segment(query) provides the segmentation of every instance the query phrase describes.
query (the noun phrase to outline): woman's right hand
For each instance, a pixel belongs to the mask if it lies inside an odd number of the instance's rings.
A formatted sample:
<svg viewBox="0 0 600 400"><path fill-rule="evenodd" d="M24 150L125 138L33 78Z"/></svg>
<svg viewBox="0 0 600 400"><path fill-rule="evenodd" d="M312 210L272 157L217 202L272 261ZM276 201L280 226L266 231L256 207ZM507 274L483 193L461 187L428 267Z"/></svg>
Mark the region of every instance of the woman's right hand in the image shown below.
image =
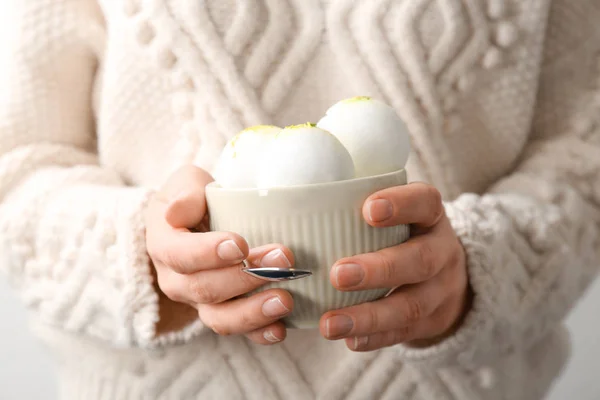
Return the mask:
<svg viewBox="0 0 600 400"><path fill-rule="evenodd" d="M226 232L209 232L205 194L205 186L214 180L206 171L193 166L186 166L175 172L168 180L165 185L151 200L146 212L146 240L147 248L155 269L159 288L171 301L190 305L196 309L202 322L219 335L244 334L255 343L270 344L284 340L287 331L279 319L291 312L293 305L292 297L286 290L272 289L247 297L239 297L265 284L265 282L242 271L244 259L255 266L278 267L292 267L294 260L290 250L278 244L267 245L250 250L246 241L238 234Z"/></svg>

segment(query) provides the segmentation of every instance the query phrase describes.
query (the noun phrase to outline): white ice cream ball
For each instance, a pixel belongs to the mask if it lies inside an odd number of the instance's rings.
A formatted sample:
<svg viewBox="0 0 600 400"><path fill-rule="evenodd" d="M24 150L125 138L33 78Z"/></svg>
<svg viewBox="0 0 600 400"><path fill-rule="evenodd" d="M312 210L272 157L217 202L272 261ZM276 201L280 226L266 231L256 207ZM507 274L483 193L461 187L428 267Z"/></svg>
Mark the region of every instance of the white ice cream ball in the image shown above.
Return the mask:
<svg viewBox="0 0 600 400"><path fill-rule="evenodd" d="M228 141L223 150L215 166L213 175L217 183L224 188L256 188L257 165L262 153L277 133L281 131L280 127L268 125L261 125L245 129Z"/></svg>
<svg viewBox="0 0 600 400"><path fill-rule="evenodd" d="M285 128L275 136L263 153L258 170L257 185L260 188L284 187L298 185L340 181L354 178L354 166L351 156L339 140L332 134L311 124L303 124Z"/></svg>
<svg viewBox="0 0 600 400"><path fill-rule="evenodd" d="M404 168L410 152L410 139L405 125L393 108L380 101L367 97L356 97L340 101L330 107L325 116L318 122L317 127L327 130L337 137L347 149L353 158L357 177L371 176L396 171Z"/></svg>

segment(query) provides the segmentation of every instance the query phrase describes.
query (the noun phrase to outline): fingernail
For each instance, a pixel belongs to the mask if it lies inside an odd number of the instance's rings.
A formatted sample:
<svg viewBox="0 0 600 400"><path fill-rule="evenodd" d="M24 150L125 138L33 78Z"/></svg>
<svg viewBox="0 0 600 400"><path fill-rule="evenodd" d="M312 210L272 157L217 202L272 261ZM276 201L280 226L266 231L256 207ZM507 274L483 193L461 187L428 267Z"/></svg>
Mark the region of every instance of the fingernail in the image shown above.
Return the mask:
<svg viewBox="0 0 600 400"><path fill-rule="evenodd" d="M358 350L366 347L368 343L369 339L368 336L364 336L366 337L355 337L354 340L353 348L354 350Z"/></svg>
<svg viewBox="0 0 600 400"><path fill-rule="evenodd" d="M326 334L328 338L333 338L342 336L348 334L353 328L353 322L351 318L347 316L343 315L337 315L332 317L331 317L326 320Z"/></svg>
<svg viewBox="0 0 600 400"><path fill-rule="evenodd" d="M383 199L377 199L369 202L368 208L368 212L369 218L371 222L382 222L390 218L393 214L393 207L390 201Z"/></svg>
<svg viewBox="0 0 600 400"><path fill-rule="evenodd" d="M337 286L340 288L346 288L353 287L359 285L362 281L364 277L364 270L360 265L354 264L342 264L335 267L335 274Z"/></svg>
<svg viewBox="0 0 600 400"><path fill-rule="evenodd" d="M288 268L292 267L292 264L281 249L275 249L266 254L261 260L261 266L264 267L288 267Z"/></svg>
<svg viewBox="0 0 600 400"><path fill-rule="evenodd" d="M236 243L232 240L226 240L218 245L217 249L217 253L220 258L225 261L236 261L244 259L244 254Z"/></svg>
<svg viewBox="0 0 600 400"><path fill-rule="evenodd" d="M263 314L267 317L273 318L274 317L280 317L286 315L290 311L281 301L278 297L274 297L264 302L262 309Z"/></svg>
<svg viewBox="0 0 600 400"><path fill-rule="evenodd" d="M268 330L263 333L263 335L264 339L272 343L276 343L281 341L281 339L277 337L269 330Z"/></svg>

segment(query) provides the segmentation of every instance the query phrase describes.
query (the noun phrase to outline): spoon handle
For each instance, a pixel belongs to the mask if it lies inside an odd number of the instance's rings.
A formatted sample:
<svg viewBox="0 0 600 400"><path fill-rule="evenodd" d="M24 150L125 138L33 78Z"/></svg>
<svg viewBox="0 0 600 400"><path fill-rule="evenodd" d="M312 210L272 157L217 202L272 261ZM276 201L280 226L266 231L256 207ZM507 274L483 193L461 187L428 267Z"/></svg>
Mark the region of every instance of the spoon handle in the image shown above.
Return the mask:
<svg viewBox="0 0 600 400"><path fill-rule="evenodd" d="M304 278L312 275L312 272L308 270L295 269L291 268L255 268L251 267L249 268L243 268L243 271L258 278L265 280L272 281L283 281L294 280Z"/></svg>

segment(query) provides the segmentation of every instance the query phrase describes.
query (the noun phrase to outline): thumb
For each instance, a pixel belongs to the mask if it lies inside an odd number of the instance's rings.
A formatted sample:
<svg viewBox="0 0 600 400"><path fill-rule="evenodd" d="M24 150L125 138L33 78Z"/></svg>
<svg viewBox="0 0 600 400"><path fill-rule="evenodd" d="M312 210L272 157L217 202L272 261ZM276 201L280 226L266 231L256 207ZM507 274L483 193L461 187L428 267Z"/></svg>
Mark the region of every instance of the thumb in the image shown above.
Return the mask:
<svg viewBox="0 0 600 400"><path fill-rule="evenodd" d="M214 180L210 174L202 169L194 166L185 166L173 173L161 190L159 198L167 204L165 212L165 216L166 222L174 228L193 228L199 226L205 216L207 209L205 194L205 186Z"/></svg>

